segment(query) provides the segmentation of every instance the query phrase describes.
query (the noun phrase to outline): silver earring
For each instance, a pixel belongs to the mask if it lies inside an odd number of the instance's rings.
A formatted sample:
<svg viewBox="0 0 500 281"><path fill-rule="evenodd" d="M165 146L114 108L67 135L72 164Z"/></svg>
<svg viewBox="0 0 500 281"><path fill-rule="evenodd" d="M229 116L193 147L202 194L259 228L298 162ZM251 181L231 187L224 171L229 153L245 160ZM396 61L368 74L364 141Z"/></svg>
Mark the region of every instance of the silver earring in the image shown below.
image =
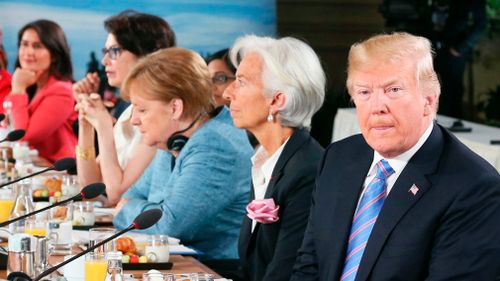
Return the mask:
<svg viewBox="0 0 500 281"><path fill-rule="evenodd" d="M270 111L267 117L267 121L271 123L274 121L274 117L271 111Z"/></svg>

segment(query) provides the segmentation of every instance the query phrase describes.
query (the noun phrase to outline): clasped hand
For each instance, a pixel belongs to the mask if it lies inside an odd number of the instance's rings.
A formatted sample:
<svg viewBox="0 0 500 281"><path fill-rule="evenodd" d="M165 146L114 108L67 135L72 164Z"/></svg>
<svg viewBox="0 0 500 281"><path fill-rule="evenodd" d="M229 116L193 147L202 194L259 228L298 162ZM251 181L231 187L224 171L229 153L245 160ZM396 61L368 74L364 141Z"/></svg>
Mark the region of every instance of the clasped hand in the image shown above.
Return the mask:
<svg viewBox="0 0 500 281"><path fill-rule="evenodd" d="M37 74L35 71L27 69L23 69L18 67L14 72L12 78L12 93L14 94L18 94L25 93L27 88L36 83L38 78Z"/></svg>
<svg viewBox="0 0 500 281"><path fill-rule="evenodd" d="M90 73L84 78L73 85L73 91L75 99L77 103L75 106L75 110L79 112L79 120L82 125L86 122L90 123L90 125L96 129L106 122L113 122L112 117L109 113L104 105L100 95L96 93L98 90L100 80L96 73Z"/></svg>

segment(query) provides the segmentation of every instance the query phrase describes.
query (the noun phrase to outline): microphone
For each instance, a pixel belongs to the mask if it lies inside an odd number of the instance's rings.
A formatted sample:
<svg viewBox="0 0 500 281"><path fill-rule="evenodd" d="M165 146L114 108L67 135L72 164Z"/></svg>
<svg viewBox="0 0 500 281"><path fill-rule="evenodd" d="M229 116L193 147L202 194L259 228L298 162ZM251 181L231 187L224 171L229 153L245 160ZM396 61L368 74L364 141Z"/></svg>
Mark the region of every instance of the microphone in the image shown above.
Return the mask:
<svg viewBox="0 0 500 281"><path fill-rule="evenodd" d="M7 280L14 281L37 281L50 274L61 267L78 258L96 249L104 244L129 231L135 229L139 230L148 228L155 224L162 216L162 211L159 209L151 209L143 212L136 217L130 226L120 231L98 243L75 255L69 259L60 263L49 269L48 269L33 279L32 279L26 274L22 272L12 272L7 276Z"/></svg>
<svg viewBox="0 0 500 281"><path fill-rule="evenodd" d="M4 139L0 140L0 143L7 141L16 141L22 138L25 134L25 130L21 129L17 129L8 133L7 135ZM0 116L1 118L1 114Z"/></svg>
<svg viewBox="0 0 500 281"><path fill-rule="evenodd" d="M0 227L3 227L19 220L24 219L28 217L44 211L49 209L66 203L72 201L77 200L88 199L92 199L102 194L105 190L105 185L102 183L94 183L88 185L82 189L80 193L72 197L55 203L46 207L36 210L32 212L12 219L5 222L0 223Z"/></svg>
<svg viewBox="0 0 500 281"><path fill-rule="evenodd" d="M14 180L0 185L0 188L11 184L37 175L51 170L61 171L70 169L76 166L76 163L75 158L67 157L69 158L64 158L60 159L57 161L51 166L45 169L20 178Z"/></svg>

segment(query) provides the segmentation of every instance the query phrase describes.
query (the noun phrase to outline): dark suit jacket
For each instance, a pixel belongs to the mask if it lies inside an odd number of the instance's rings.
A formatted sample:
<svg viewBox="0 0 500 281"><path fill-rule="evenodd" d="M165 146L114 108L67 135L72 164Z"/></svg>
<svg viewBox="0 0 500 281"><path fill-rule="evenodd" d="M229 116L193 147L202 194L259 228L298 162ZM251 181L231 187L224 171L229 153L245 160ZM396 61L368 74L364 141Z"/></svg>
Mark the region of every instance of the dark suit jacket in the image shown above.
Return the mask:
<svg viewBox="0 0 500 281"><path fill-rule="evenodd" d="M435 125L430 137L411 159L396 181L383 206L370 237L356 277L355 281L374 280L456 280L492 281L500 271L500 177L498 172L485 161L467 148L442 127ZM294 269L292 280L339 280L344 263L348 237L353 217L366 175L373 159L373 152L360 134L329 145L319 169L308 226ZM414 195L409 190L415 184L419 191Z"/></svg>
<svg viewBox="0 0 500 281"><path fill-rule="evenodd" d="M314 184L315 175L324 150L305 130L296 130L287 142L273 170L271 180L268 185L265 198L273 198L276 204L280 206L277 222L270 224L257 224L252 234L252 220L245 216L240 233L239 246L239 251L245 279L254 281L289 280L297 251L300 246L307 223L311 201L311 196ZM251 192L251 200L254 200L254 192Z"/></svg>

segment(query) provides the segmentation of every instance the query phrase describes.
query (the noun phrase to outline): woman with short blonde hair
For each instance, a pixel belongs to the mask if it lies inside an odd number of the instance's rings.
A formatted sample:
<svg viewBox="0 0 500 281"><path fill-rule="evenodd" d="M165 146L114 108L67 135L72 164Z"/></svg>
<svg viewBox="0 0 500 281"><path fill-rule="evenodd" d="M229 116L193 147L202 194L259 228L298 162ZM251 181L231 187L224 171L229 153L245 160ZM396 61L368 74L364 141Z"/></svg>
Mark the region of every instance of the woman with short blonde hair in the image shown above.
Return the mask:
<svg viewBox="0 0 500 281"><path fill-rule="evenodd" d="M180 239L184 243L204 253L199 259L206 260L236 259L239 228L245 212L245 206L250 190L250 158L252 150L244 131L233 127L227 107L220 107L214 110L209 72L201 56L190 50L179 48L170 48L160 50L140 60L127 77L122 93L130 99L134 108L131 123L141 130L143 143L149 146L159 148L153 160L139 180L125 193L116 208L117 212L113 222L117 228L126 228L137 214L147 209L158 208L163 209L163 215L160 221L144 232L159 234L166 234Z"/></svg>

